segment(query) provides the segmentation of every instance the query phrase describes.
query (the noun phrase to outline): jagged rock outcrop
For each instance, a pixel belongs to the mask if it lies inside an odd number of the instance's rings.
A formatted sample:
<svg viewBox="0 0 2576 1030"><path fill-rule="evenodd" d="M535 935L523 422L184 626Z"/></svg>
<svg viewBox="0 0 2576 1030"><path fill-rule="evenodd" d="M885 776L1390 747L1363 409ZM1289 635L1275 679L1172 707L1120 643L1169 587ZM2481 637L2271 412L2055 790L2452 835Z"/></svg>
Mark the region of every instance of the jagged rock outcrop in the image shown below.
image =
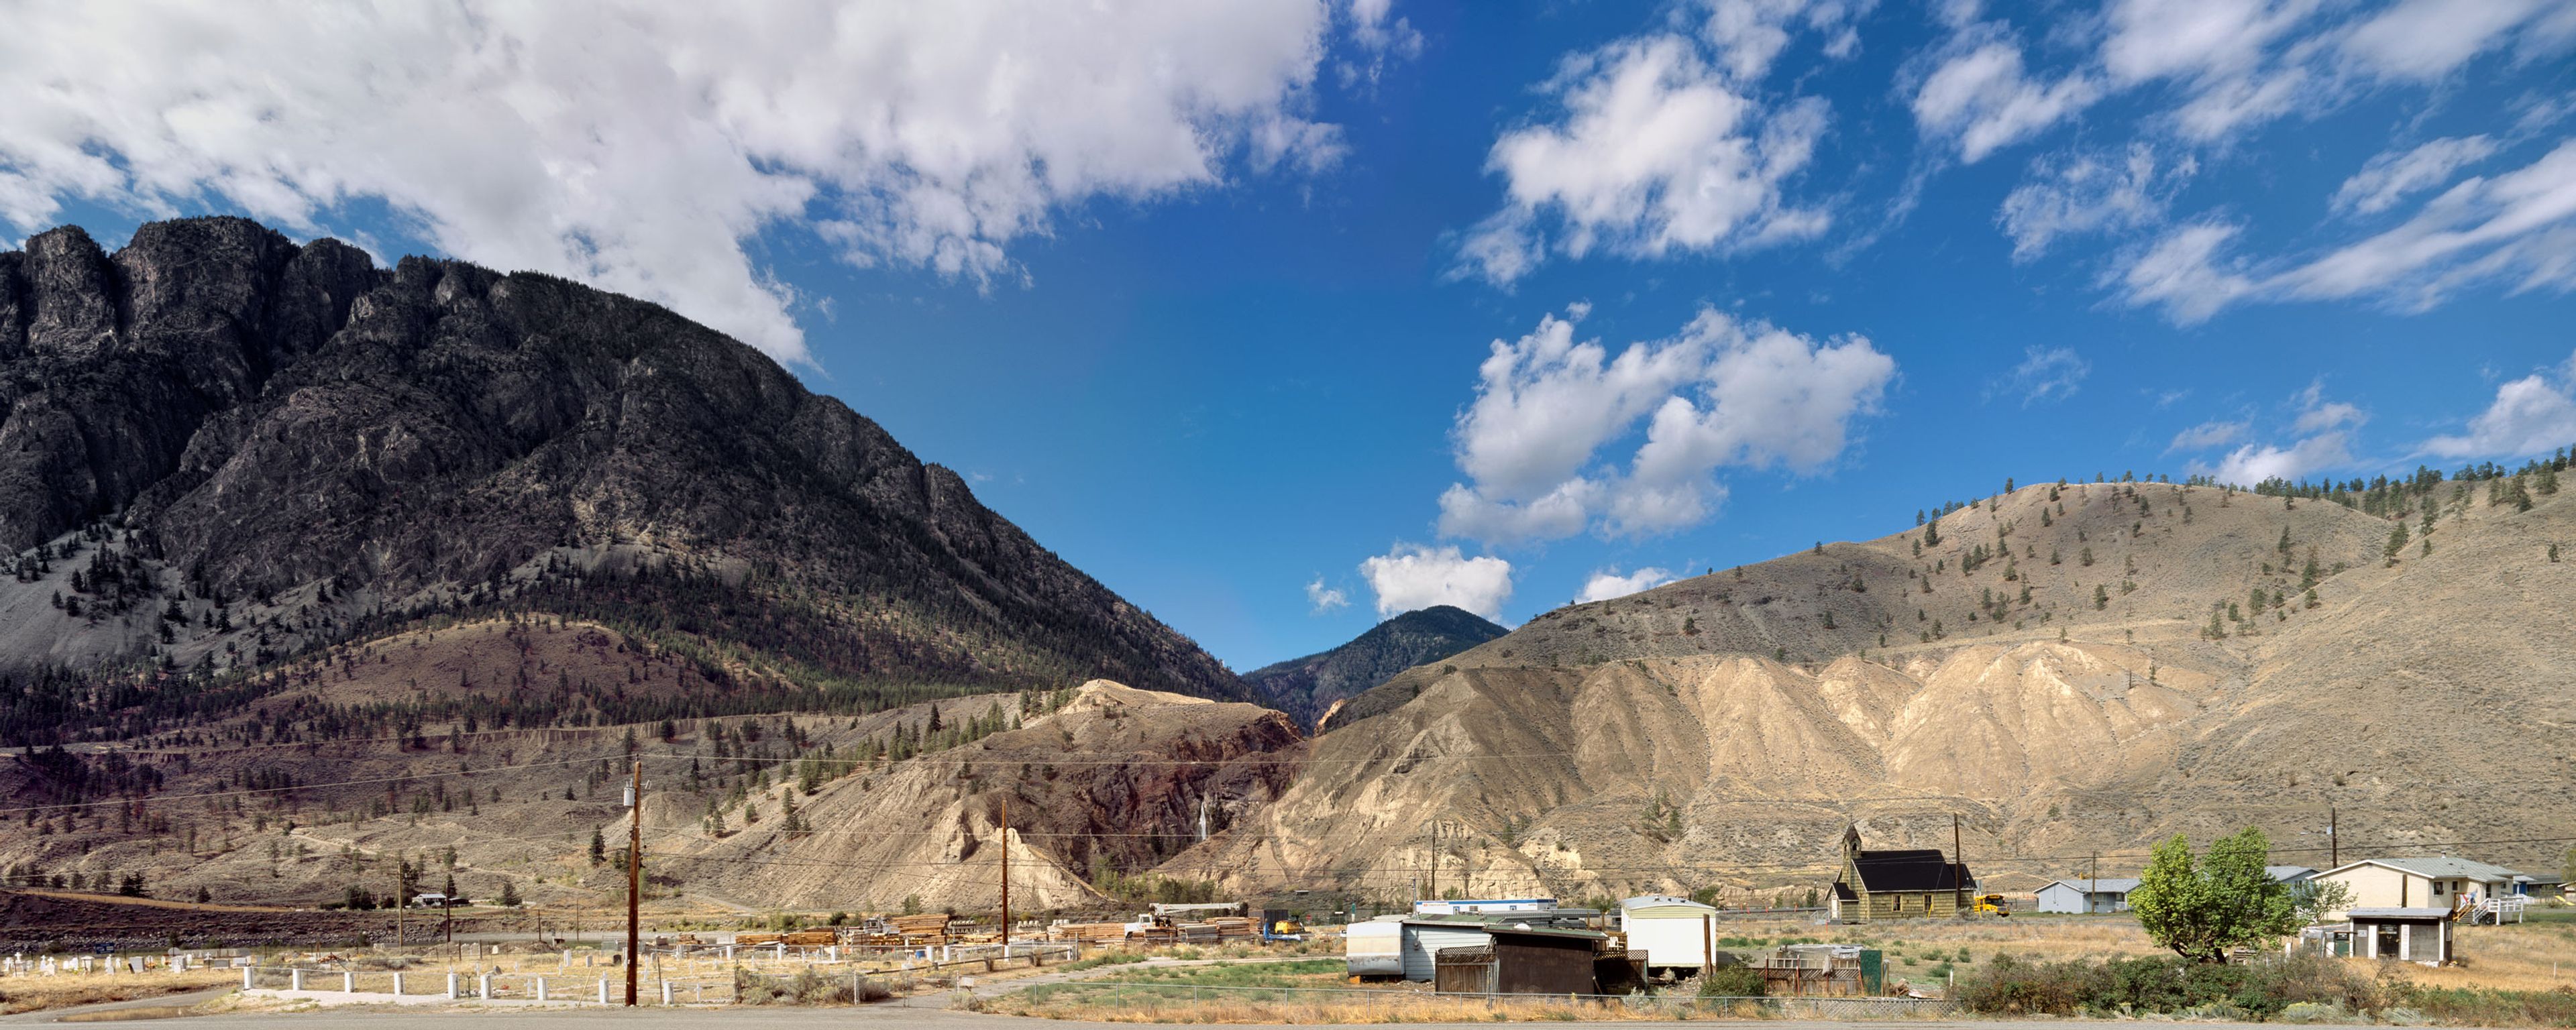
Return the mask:
<svg viewBox="0 0 2576 1030"><path fill-rule="evenodd" d="M1195 645L1066 563L980 503L955 472L919 461L880 427L831 398L814 395L762 354L657 306L545 276L412 256L383 271L357 250L327 239L301 246L246 219L204 218L148 224L112 256L76 227L49 230L0 260L0 547L20 575L0 581L0 663L96 666L147 657L228 667L347 636L351 626L441 604L530 596L645 569L671 574L693 591L710 582L760 603L764 645L839 675L1044 686L1097 675L1200 696L1245 697L1241 683ZM119 596L86 604L71 574L101 559L116 567ZM191 630L156 642L156 626L177 620ZM700 599L711 620L741 605ZM158 618L173 597L185 620Z"/></svg>

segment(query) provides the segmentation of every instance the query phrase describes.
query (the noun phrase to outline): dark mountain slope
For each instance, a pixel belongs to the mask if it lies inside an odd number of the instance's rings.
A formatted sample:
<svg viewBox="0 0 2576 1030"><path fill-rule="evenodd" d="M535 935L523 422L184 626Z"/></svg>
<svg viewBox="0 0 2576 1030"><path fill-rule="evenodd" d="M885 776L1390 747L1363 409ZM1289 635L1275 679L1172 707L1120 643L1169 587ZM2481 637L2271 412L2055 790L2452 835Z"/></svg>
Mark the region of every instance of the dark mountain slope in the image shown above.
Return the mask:
<svg viewBox="0 0 2576 1030"><path fill-rule="evenodd" d="M1387 620L1351 641L1328 651L1263 667L1241 677L1263 703L1291 714L1303 725L1312 727L1335 702L1364 692L1409 668L1435 662L1508 633L1503 627L1456 607L1443 605L1405 613Z"/></svg>
<svg viewBox="0 0 2576 1030"><path fill-rule="evenodd" d="M168 665L231 669L426 614L478 605L543 609L567 604L790 654L814 676L986 686L1058 685L1095 676L1203 697L1244 698L1242 684L1192 643L1052 554L978 502L955 472L919 461L872 421L805 389L766 356L657 306L544 276L413 257L387 272L334 240L300 246L248 220L210 217L146 225L113 257L70 226L32 237L25 252L0 254L0 544L13 577L0 578L0 663L98 669L155 656Z"/></svg>

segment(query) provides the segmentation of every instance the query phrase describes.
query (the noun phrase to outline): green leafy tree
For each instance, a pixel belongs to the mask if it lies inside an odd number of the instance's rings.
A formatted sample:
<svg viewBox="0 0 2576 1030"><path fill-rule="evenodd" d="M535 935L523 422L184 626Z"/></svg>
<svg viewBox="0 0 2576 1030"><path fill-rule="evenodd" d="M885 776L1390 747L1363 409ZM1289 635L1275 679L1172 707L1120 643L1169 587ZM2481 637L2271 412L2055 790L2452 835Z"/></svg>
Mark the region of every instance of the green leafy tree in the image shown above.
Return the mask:
<svg viewBox="0 0 2576 1030"><path fill-rule="evenodd" d="M501 906L513 908L518 907L521 903L521 899L517 891L514 881L504 880L497 900Z"/></svg>
<svg viewBox="0 0 2576 1030"><path fill-rule="evenodd" d="M2222 963L2232 949L2259 944L2297 930L2301 916L2288 888L2268 874L2268 840L2259 829L2251 827L2211 843L2207 854L2196 860L2188 841L2179 834L2158 845L2128 901L2151 940L2194 962Z"/></svg>
<svg viewBox="0 0 2576 1030"><path fill-rule="evenodd" d="M2302 924L2313 925L2324 922L2327 914L2347 911L2354 905L2356 898L2350 886L2342 881L2326 881L2312 878L2289 886L2289 891L2293 905Z"/></svg>

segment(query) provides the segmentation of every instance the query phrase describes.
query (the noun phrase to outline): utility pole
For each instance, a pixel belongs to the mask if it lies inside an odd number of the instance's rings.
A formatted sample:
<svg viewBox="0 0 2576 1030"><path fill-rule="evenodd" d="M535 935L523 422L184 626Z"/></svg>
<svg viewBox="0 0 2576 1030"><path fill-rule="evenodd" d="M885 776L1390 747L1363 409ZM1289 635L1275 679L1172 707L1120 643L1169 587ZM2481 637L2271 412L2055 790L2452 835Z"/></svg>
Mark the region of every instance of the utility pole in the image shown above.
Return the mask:
<svg viewBox="0 0 2576 1030"><path fill-rule="evenodd" d="M627 943L625 959L625 1006L632 1007L637 1005L640 932L641 804L641 761L637 759L633 762L631 785L629 791L630 813L630 847L627 857L629 888L627 911Z"/></svg>
<svg viewBox="0 0 2576 1030"><path fill-rule="evenodd" d="M443 935L446 943L453 943L452 911L454 900L453 895L448 895L443 898L442 904L443 914Z"/></svg>
<svg viewBox="0 0 2576 1030"><path fill-rule="evenodd" d="M1954 839L1952 873L1954 900L1954 910L1957 906L1959 890L1965 886L1961 881L1961 874L1965 867L1960 818L1955 812L1953 818L1953 833Z"/></svg>
<svg viewBox="0 0 2576 1030"><path fill-rule="evenodd" d="M407 900L404 896L403 871L404 861L397 852L395 865L392 867L395 874L396 886L394 897L396 903L394 944L398 948L403 944L404 910L407 906Z"/></svg>
<svg viewBox="0 0 2576 1030"><path fill-rule="evenodd" d="M1000 867L1000 941L1006 958L1012 926L1009 897L1009 836L1008 801L1006 796L1000 803L1000 832L1001 844Z"/></svg>
<svg viewBox="0 0 2576 1030"><path fill-rule="evenodd" d="M2335 806L2330 805L2329 814L2329 838L2330 856L2329 869L2340 868L2339 855L2338 811Z"/></svg>

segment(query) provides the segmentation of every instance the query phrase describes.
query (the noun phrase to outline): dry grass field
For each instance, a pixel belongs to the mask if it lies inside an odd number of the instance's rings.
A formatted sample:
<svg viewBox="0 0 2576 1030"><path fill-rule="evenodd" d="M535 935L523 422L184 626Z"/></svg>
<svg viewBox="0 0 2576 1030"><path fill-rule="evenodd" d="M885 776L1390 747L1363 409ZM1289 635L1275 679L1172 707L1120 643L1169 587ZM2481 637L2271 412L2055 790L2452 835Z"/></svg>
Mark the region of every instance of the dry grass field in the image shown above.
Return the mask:
<svg viewBox="0 0 2576 1030"><path fill-rule="evenodd" d="M126 973L12 977L0 980L0 1015L181 994L239 983L239 973L222 969L200 969L177 973L158 971L141 974Z"/></svg>

